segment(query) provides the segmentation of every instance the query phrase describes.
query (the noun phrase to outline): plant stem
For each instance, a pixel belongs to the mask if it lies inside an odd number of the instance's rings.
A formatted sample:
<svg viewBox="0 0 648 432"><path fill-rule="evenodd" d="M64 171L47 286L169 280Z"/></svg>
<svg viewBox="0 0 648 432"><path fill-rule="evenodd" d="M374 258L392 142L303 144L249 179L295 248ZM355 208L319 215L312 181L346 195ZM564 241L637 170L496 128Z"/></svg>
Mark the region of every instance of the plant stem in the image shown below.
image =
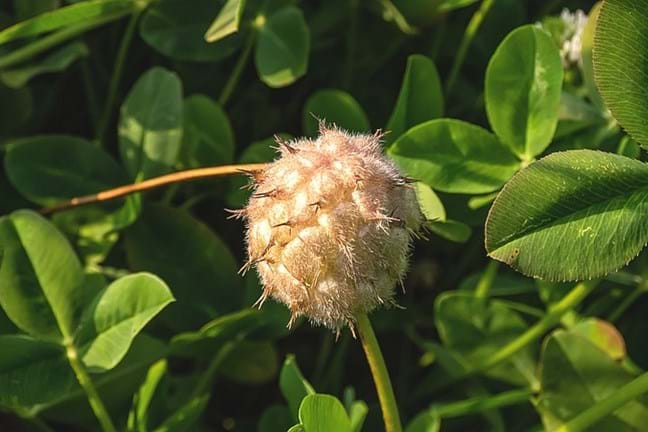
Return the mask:
<svg viewBox="0 0 648 432"><path fill-rule="evenodd" d="M627 384L618 389L610 396L598 402L579 414L574 418L562 426L555 430L555 432L579 432L589 430L590 427L634 399L648 392L648 373L644 373Z"/></svg>
<svg viewBox="0 0 648 432"><path fill-rule="evenodd" d="M67 27L26 45L0 58L0 69L4 69L13 66L29 59L59 44L80 34L109 22L118 19L131 12L132 9L119 10L96 19Z"/></svg>
<svg viewBox="0 0 648 432"><path fill-rule="evenodd" d="M225 106L241 78L242 73L251 53L258 29L254 26L250 30L250 34L247 39L244 48L220 94L218 101L221 106Z"/></svg>
<svg viewBox="0 0 648 432"><path fill-rule="evenodd" d="M98 393L91 378L79 358L75 346L70 341L65 344L67 358L73 370L80 385L85 392L90 405L104 432L116 432L116 429L105 406Z"/></svg>
<svg viewBox="0 0 648 432"><path fill-rule="evenodd" d="M365 313L360 313L356 315L356 323L363 349L366 355L375 384L384 420L386 432L401 432L402 430L398 409L389 375L384 360L382 353L368 317Z"/></svg>
<svg viewBox="0 0 648 432"><path fill-rule="evenodd" d="M558 323L563 315L581 302L597 285L598 281L588 281L579 283L557 303L551 307L548 313L540 320L521 335L509 343L504 346L492 355L487 360L471 371L471 375L488 370L504 361L532 342L538 339L544 334Z"/></svg>
<svg viewBox="0 0 648 432"><path fill-rule="evenodd" d="M497 271L499 266L499 262L494 260L490 260L484 272L480 278L477 286L475 290L475 296L479 298L485 298L488 296L490 289L497 274Z"/></svg>
<svg viewBox="0 0 648 432"><path fill-rule="evenodd" d="M440 417L446 418L462 416L522 403L529 401L533 394L532 390L526 389L521 390L513 390L508 392L504 392L493 396L489 395L481 396L465 400L438 405L433 405L429 410Z"/></svg>
<svg viewBox="0 0 648 432"><path fill-rule="evenodd" d="M111 118L112 109L115 102L116 96L122 76L125 61L134 33L139 17L144 9L138 9L132 13L131 17L121 40L108 89L106 100L103 108L103 112L99 124L96 135L97 141L102 142Z"/></svg>
<svg viewBox="0 0 648 432"><path fill-rule="evenodd" d="M451 93L454 86L460 70L464 62L468 49L471 44L485 17L488 13L494 3L494 0L483 0L479 8L472 17L467 26L459 46L446 83L446 96Z"/></svg>
<svg viewBox="0 0 648 432"><path fill-rule="evenodd" d="M628 295L623 299L620 303L609 315L608 320L613 323L617 321L623 314L640 296L648 291L648 280L644 280Z"/></svg>
<svg viewBox="0 0 648 432"><path fill-rule="evenodd" d="M141 182L122 186L112 189L99 192L95 194L77 197L52 207L42 209L41 214L48 214L88 204L107 201L135 193L152 189L166 185L203 178L214 177L237 174L247 174L262 170L269 164L259 163L257 164L243 164L227 165L186 170L148 179Z"/></svg>
<svg viewBox="0 0 648 432"><path fill-rule="evenodd" d="M235 348L242 337L238 337L225 343L215 355L210 362L207 368L198 381L198 385L194 388L188 402L202 396L207 393L210 386L217 371L227 357Z"/></svg>

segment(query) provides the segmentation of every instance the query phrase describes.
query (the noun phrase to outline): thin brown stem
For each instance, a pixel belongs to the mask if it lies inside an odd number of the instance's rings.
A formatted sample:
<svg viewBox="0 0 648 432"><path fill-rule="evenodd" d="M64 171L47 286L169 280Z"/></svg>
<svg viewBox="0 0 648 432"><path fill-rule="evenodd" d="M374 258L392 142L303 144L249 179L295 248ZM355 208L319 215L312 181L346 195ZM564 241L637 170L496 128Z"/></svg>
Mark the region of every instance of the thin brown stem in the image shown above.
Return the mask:
<svg viewBox="0 0 648 432"><path fill-rule="evenodd" d="M73 198L70 200L54 206L40 210L42 214L49 214L68 209L88 204L108 201L135 193L154 189L165 185L189 181L203 178L224 176L238 174L247 174L253 172L260 171L266 168L268 164L262 163L256 164L240 164L219 166L186 170L177 172L145 180L138 183L126 185L103 191L94 194Z"/></svg>

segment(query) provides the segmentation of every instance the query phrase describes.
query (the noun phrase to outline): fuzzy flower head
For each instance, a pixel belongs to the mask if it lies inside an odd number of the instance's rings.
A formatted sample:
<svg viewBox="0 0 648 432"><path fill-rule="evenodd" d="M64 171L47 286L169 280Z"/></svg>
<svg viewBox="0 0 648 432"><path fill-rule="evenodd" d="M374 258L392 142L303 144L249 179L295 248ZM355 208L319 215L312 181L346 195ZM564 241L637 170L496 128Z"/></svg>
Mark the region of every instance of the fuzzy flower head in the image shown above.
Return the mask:
<svg viewBox="0 0 648 432"><path fill-rule="evenodd" d="M254 174L254 191L247 206L241 213L247 220L247 247L249 257L244 269L255 265L264 289L258 304L271 297L287 305L292 314L289 326L298 316L305 316L312 322L338 331L347 324L352 327L357 313L367 313L379 305L392 303L396 284L401 280L406 269L412 236L419 230L423 218L413 190L391 161L381 154L380 135L355 135L320 124L320 137L314 140L305 138L289 142L279 142L280 157L261 172Z"/></svg>

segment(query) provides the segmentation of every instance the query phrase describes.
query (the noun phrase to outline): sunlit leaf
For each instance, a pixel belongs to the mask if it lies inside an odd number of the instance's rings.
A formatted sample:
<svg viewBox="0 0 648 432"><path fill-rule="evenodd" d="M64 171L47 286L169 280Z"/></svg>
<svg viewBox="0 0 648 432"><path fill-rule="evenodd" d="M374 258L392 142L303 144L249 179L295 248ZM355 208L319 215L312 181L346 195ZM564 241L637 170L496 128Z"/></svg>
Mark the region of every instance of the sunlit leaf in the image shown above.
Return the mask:
<svg viewBox="0 0 648 432"><path fill-rule="evenodd" d="M310 46L310 33L302 12L294 7L286 7L266 18L259 31L255 52L255 63L259 76L264 83L271 87L283 87L291 84L306 73Z"/></svg>
<svg viewBox="0 0 648 432"><path fill-rule="evenodd" d="M60 232L48 221L33 211L21 210L0 219L0 248L2 252L2 260L0 264L0 303L10 319L21 329L38 338L60 342L71 337L75 330L83 300L83 294L80 287L84 277L80 264L71 246Z"/></svg>
<svg viewBox="0 0 648 432"><path fill-rule="evenodd" d="M341 90L329 89L318 90L307 99L303 109L302 122L305 135L314 136L318 135L318 120L321 120L330 125L333 124L351 132L367 132L370 128L368 119L364 111L357 101L349 94Z"/></svg>
<svg viewBox="0 0 648 432"><path fill-rule="evenodd" d="M13 40L39 35L39 34L82 23L86 23L90 21L104 21L108 19L120 17L132 12L138 7L138 0L90 0L44 13L27 20L18 23L0 32L0 45Z"/></svg>
<svg viewBox="0 0 648 432"><path fill-rule="evenodd" d="M144 273L126 276L117 280L100 292L84 316L77 342L80 347L80 355L85 365L93 371L103 371L111 369L120 362L128 350L135 337L149 321L174 299L166 284L156 276Z"/></svg>
<svg viewBox="0 0 648 432"><path fill-rule="evenodd" d="M585 150L553 153L521 171L507 184L493 204L486 225L486 248L490 256L512 266L526 275L552 280L574 280L595 278L621 267L638 254L648 242L648 225L645 218L648 213L648 164L614 154Z"/></svg>
<svg viewBox="0 0 648 432"><path fill-rule="evenodd" d="M397 102L386 127L389 132L385 137L388 142L392 142L398 138L406 131L412 127L429 120L443 116L444 103L440 80L436 67L433 61L423 55L413 55L408 58L407 65Z"/></svg>
<svg viewBox="0 0 648 432"><path fill-rule="evenodd" d="M642 0L605 0L600 8L595 31L593 52L594 74L603 99L613 115L635 140L645 148L648 148L648 126L646 122L648 115L648 100L645 95L648 84L648 64L645 60L645 56L648 51L648 3Z"/></svg>
<svg viewBox="0 0 648 432"><path fill-rule="evenodd" d="M163 174L171 170L177 161L182 138L182 83L176 74L160 67L154 67L140 77L133 87L122 105L118 130L120 155L130 175L138 180Z"/></svg>
<svg viewBox="0 0 648 432"><path fill-rule="evenodd" d="M238 34L209 44L203 37L210 26L210 22L221 10L226 0L191 0L191 7L187 7L187 0L166 0L153 3L143 15L140 27L140 34L145 42L159 52L176 60L187 61L212 62L222 59L236 52L241 45L241 40Z"/></svg>
<svg viewBox="0 0 648 432"><path fill-rule="evenodd" d="M246 1L244 0L227 0L225 4L205 34L205 40L208 42L214 42L238 31Z"/></svg>
<svg viewBox="0 0 648 432"><path fill-rule="evenodd" d="M537 26L527 25L512 31L499 46L491 58L486 72L485 93L486 109L492 128L501 140L505 143L521 158L529 160L542 152L551 142L556 127L563 77L563 68L558 48L547 33Z"/></svg>
<svg viewBox="0 0 648 432"><path fill-rule="evenodd" d="M484 193L493 191L502 186L519 167L519 162L515 157L494 135L479 127L463 121L448 119L437 119L426 122L408 130L388 149L388 153L408 175L429 185L436 190L454 193Z"/></svg>

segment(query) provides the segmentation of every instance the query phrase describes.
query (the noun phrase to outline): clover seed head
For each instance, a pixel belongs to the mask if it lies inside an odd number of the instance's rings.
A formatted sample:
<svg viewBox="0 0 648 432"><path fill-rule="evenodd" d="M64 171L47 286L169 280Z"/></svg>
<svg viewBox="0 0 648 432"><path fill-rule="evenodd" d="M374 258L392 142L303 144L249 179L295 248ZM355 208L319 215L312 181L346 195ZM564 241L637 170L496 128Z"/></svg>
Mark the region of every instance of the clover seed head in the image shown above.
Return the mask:
<svg viewBox="0 0 648 432"><path fill-rule="evenodd" d="M280 157L261 172L254 174L254 192L242 214L247 218L247 248L249 257L244 269L256 266L264 290L258 304L271 297L287 305L293 314L289 326L297 316L305 316L312 322L338 331L346 325L352 326L357 312L368 313L379 305L393 303L395 287L406 271L412 238L419 230L423 219L414 191L392 162L383 155L380 140L382 134L366 135L351 134L335 127L327 127L322 122L318 139L304 138L288 142L278 141Z"/></svg>

